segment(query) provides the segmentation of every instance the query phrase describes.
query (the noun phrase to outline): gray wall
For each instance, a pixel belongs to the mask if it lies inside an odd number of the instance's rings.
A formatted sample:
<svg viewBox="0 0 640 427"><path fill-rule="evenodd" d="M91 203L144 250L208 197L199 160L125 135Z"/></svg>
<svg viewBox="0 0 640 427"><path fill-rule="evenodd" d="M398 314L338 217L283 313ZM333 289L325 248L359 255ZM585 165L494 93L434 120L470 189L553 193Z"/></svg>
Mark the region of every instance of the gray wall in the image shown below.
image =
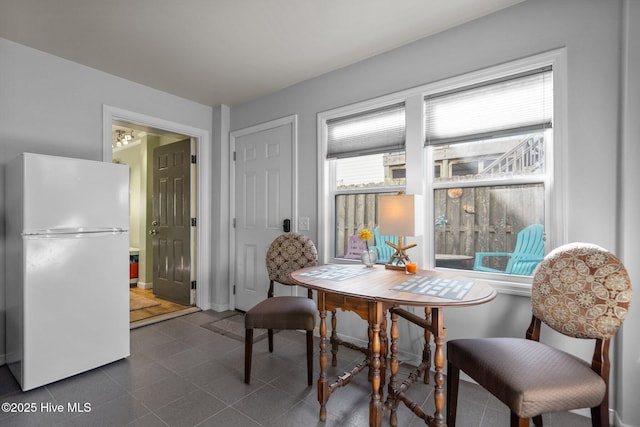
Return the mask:
<svg viewBox="0 0 640 427"><path fill-rule="evenodd" d="M317 181L316 114L322 111L559 48L566 48L568 73L567 94L567 137L562 140L564 177L567 187L565 206L567 221L567 241L586 241L601 245L625 258L628 264L638 258L640 234L637 227L638 191L632 187L639 181L638 128L638 39L640 20L639 1L587 0L529 0L505 10L359 63L296 85L276 93L231 109L231 131L292 114L298 114L299 124L299 180L299 215L311 217L311 236L317 238ZM504 335L523 336L530 318L529 298L502 294L491 304L467 309L449 309L445 314L449 337ZM640 389L640 339L637 302L633 301L632 311L614 350L611 401L617 413L619 425L640 425L640 408L633 401ZM339 323L340 333L363 337L363 326L353 317L343 316ZM546 338L589 358L592 346L573 345L547 331ZM626 134L621 136L622 92L629 95L626 107L629 115ZM415 351L419 333L407 331L413 342L403 344L405 351ZM631 264L632 279L640 284L640 272ZM629 43L624 42L623 28L631 34ZM625 174L620 173L619 162L624 159ZM627 70L628 82L621 79L623 69ZM629 49L621 53L622 46L627 44Z"/></svg>
<svg viewBox="0 0 640 427"><path fill-rule="evenodd" d="M299 215L311 217L311 236L317 236L317 195L316 114L322 111L565 46L568 59L568 126L565 144L565 168L568 187L566 205L568 241L593 241L623 256L635 282L640 284L640 266L630 261L640 259L640 230L638 226L640 163L640 0L530 0L508 9L326 75L305 82L229 110L226 106L210 108L0 39L0 224L4 224L4 164L22 151L95 159L102 158L102 103L212 132L212 242L213 282L211 286L212 306L221 308L228 304L228 178L229 168L228 131L297 113L299 120ZM640 312L636 297L627 321L613 348L612 402L619 418L617 425L640 425L640 407L636 404L640 383ZM450 337L502 335L521 336L529 321L529 298L501 294L489 305L460 310L450 309L444 314ZM362 323L346 314L339 323L340 331L364 338ZM419 333L411 329L402 335L412 337L412 343L403 343L408 352L417 350ZM0 272L4 270L4 229L0 226ZM0 355L4 354L4 314L0 316ZM4 276L0 273L0 311L4 306ZM589 354L588 348L577 348L578 353Z"/></svg>
<svg viewBox="0 0 640 427"><path fill-rule="evenodd" d="M30 152L97 160L102 160L103 140L103 104L130 111L209 131L212 129L212 108L199 104L85 67L0 38L0 311L0 361L4 360L5 347L4 332L4 294L5 289L4 266L5 241L4 232L4 165L22 152Z"/></svg>

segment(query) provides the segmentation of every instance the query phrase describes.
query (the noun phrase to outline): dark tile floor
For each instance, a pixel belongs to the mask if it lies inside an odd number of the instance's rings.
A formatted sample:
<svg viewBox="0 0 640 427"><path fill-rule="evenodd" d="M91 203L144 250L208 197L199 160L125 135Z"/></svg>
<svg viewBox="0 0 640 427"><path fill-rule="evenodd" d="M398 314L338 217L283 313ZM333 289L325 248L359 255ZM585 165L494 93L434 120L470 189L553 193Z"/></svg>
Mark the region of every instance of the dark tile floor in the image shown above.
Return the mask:
<svg viewBox="0 0 640 427"><path fill-rule="evenodd" d="M243 383L244 343L200 327L218 318L221 314L209 311L195 313L137 329L131 330L131 356L124 360L22 394L6 366L0 367L0 402L12 404L9 409L35 410L21 413L5 412L6 404L0 414L0 426L107 426L214 426L235 427L367 426L370 387L364 371L348 385L334 392L329 400L327 422L318 421L319 406L315 387L306 387L304 334L293 331L282 331L275 336L275 353L268 354L266 340L254 344L253 378L251 386ZM509 418L504 406L473 383L461 383L458 426L507 427ZM569 413L559 413L545 416L545 426L554 427L590 426L590 419ZM410 397L421 404L426 413L433 413L432 384L415 383L409 391ZM329 374L333 377L347 370L361 359L360 353L341 347L338 367L330 369ZM420 426L425 424L401 404L398 413L398 426ZM382 425L389 425L387 415Z"/></svg>

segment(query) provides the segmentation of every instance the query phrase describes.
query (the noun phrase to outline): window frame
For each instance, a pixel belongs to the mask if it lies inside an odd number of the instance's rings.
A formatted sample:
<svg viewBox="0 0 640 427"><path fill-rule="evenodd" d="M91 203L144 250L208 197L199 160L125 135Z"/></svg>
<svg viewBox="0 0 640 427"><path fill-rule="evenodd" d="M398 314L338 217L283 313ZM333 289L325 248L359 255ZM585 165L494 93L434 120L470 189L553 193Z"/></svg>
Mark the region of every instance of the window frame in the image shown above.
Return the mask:
<svg viewBox="0 0 640 427"><path fill-rule="evenodd" d="M318 177L318 242L321 263L338 263L344 261L333 257L335 234L334 202L336 191L334 162L326 158L327 142L327 120L372 109L399 102L406 102L406 186L392 189L423 195L424 204L425 234L414 239L418 244L412 255L423 268L435 269L435 259L427 254L433 254L435 243L435 226L427 226L434 223L433 205L435 189L450 187L451 183L434 181L434 163L431 149L424 145L424 96L484 82L540 67L552 66L554 82L553 93L554 112L551 143L546 148L546 171L542 180L539 176L525 176L509 179L508 184L544 183L545 191L545 208L546 252L567 242L566 200L564 196L567 168L563 168L566 157L566 124L567 120L566 71L566 48L555 50L456 76L369 100L318 113L317 117ZM462 275L489 280L499 292L528 296L531 289L531 277L456 270ZM503 178L482 180L482 187L507 184ZM479 186L477 181L456 182L456 187ZM390 187L366 188L367 193L389 191Z"/></svg>
<svg viewBox="0 0 640 427"><path fill-rule="evenodd" d="M354 190L338 190L335 185L336 181L336 162L332 159L327 159L328 145L328 129L327 122L333 119L383 108L387 106L404 102L404 97L399 93L388 96L348 105L317 114L318 166L318 219L318 250L321 263L348 263L353 261L334 257L336 223L335 218L335 195L340 194L365 193L383 193L391 191L405 191L405 186L380 186L363 188L362 191Z"/></svg>

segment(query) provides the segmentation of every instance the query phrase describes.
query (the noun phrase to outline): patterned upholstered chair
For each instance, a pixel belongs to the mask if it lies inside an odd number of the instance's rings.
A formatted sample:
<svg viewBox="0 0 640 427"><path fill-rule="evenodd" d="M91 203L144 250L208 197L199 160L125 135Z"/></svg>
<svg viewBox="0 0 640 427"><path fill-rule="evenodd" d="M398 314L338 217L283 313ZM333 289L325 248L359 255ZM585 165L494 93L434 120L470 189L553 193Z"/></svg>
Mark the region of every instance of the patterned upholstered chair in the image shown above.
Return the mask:
<svg viewBox="0 0 640 427"><path fill-rule="evenodd" d="M316 305L312 298L312 291L308 289L308 297L286 296L274 296L274 282L286 285L294 285L290 277L292 272L301 268L317 265L318 255L315 245L309 237L296 233L289 233L278 236L271 244L266 255L266 266L270 281L267 299L257 304L248 311L245 316L245 383L250 384L253 341L253 329L268 329L268 338L269 352L273 352L273 330L306 330L307 358L307 370L308 384L312 385L313 361L313 333L317 311Z"/></svg>
<svg viewBox="0 0 640 427"><path fill-rule="evenodd" d="M532 417L536 426L542 426L542 413L591 407L592 426L608 426L608 384L610 364L608 355L610 342L625 318L632 295L630 279L624 266L614 255L595 245L577 243L560 247L548 254L534 272L531 301L532 307L532 320L526 334L526 339L508 338L458 339L447 342L448 373L447 378L447 426L455 427L459 372L463 371L511 409L511 426L528 426ZM595 349L591 365L579 358L539 342L541 323L569 337L595 340Z"/></svg>

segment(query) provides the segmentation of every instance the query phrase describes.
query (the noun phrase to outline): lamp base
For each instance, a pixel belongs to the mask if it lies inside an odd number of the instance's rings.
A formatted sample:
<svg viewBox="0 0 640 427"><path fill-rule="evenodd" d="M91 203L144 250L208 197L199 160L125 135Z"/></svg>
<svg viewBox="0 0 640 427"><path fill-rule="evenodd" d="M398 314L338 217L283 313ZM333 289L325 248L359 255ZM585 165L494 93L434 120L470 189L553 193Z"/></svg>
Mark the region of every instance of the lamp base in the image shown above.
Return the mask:
<svg viewBox="0 0 640 427"><path fill-rule="evenodd" d="M398 270L405 270L405 265L410 261L409 257L404 250L417 246L413 243L408 245L403 245L402 236L398 236L398 244L394 244L388 241L384 242L396 250L385 265L385 269ZM393 262L397 261L397 263Z"/></svg>

